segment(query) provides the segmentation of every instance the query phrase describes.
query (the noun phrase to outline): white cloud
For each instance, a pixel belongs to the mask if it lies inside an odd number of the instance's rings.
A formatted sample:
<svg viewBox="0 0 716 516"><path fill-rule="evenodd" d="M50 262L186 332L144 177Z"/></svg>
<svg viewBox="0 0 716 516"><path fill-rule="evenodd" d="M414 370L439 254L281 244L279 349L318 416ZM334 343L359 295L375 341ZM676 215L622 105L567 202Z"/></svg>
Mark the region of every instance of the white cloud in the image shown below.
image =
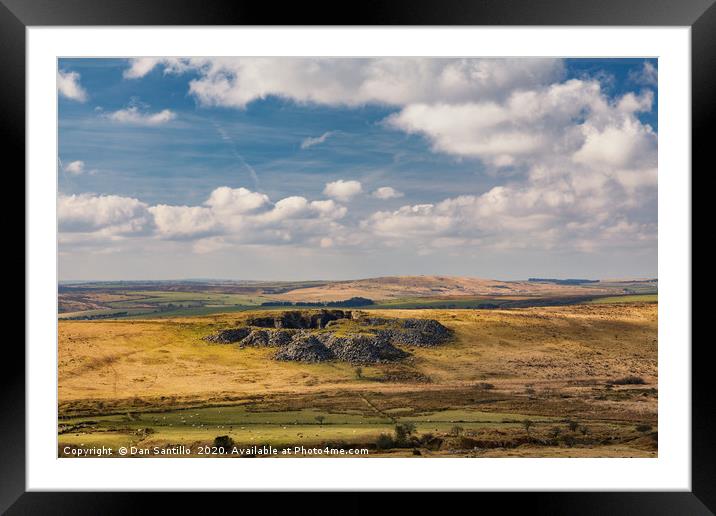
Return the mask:
<svg viewBox="0 0 716 516"><path fill-rule="evenodd" d="M208 208L195 206L191 207L187 206L180 206L158 205L149 208L149 212L153 215L157 233L160 237L172 239L193 238L210 234L217 230L218 222L212 210Z"/></svg>
<svg viewBox="0 0 716 516"><path fill-rule="evenodd" d="M650 127L644 125L633 119L627 119L618 125L610 125L601 129L589 124L584 124L582 128L584 139L582 147L574 153L573 158L576 162L598 165L606 165L620 168L642 165L655 166L656 154L657 136Z"/></svg>
<svg viewBox="0 0 716 516"><path fill-rule="evenodd" d="M80 84L80 74L76 72L58 70L57 75L57 86L59 94L66 98L80 102L85 102L88 96L86 91Z"/></svg>
<svg viewBox="0 0 716 516"><path fill-rule="evenodd" d="M334 106L358 106L373 102L397 108L384 122L385 126L424 138L432 150L470 162L495 180L497 186L429 203L408 203L396 210L380 211L346 222L347 209L335 201L348 202L363 191L360 181L342 180L326 183L323 193L332 200L312 200L297 195L272 202L267 195L242 188L218 187L200 207L154 207L148 210L153 220L155 238L193 238L195 252L210 252L243 243L316 245L326 248L347 245L413 245L418 252L455 247L571 249L589 252L609 246L653 246L656 235L657 134L639 116L653 109L654 95L647 87L642 93L629 92L615 98L604 91L599 76L565 80L562 60L514 59L392 59L224 58L133 59L124 76L138 79L160 66L165 74L194 73L188 89L200 105L245 108L250 102L273 95L301 103L317 103ZM629 77L637 84L656 85L657 67L646 61L638 76ZM393 199L403 194L386 185L370 193L376 199ZM303 140L303 149L326 142L332 132ZM149 115L130 105L120 117L135 119Z"/></svg>
<svg viewBox="0 0 716 516"><path fill-rule="evenodd" d="M587 252L613 247L654 246L656 237L655 207L657 190L657 135L650 126L640 121L636 114L652 110L653 96L649 90L640 94L628 93L616 99L607 98L596 81L570 80L534 90L517 90L501 101L460 104L418 104L407 106L387 120L387 124L402 130L423 134L436 150L460 157L477 158L493 168L514 167L521 173L481 194L462 195L431 204L408 205L394 211L380 211L364 219L360 227L367 234L395 245L413 245L421 252L440 246L477 246L481 249L565 249Z"/></svg>
<svg viewBox="0 0 716 516"><path fill-rule="evenodd" d="M129 61L130 66L123 73L124 78L129 79L138 79L143 77L152 71L156 67L160 65L164 66L164 74L174 74L183 73L192 68L191 62L198 62L203 60L190 59L168 58L140 57L138 58L130 58Z"/></svg>
<svg viewBox="0 0 716 516"><path fill-rule="evenodd" d="M337 180L337 181L326 183L323 193L328 196L336 199L340 201L346 202L356 195L360 194L362 191L362 186L359 181L351 180L346 181L342 180Z"/></svg>
<svg viewBox="0 0 716 516"><path fill-rule="evenodd" d="M398 191L391 187L388 186L384 187L380 187L374 191L371 195L376 198L384 200L403 197L403 193Z"/></svg>
<svg viewBox="0 0 716 516"><path fill-rule="evenodd" d="M380 211L373 214L362 224L363 228L368 229L378 236L404 239L419 236L430 236L440 234L449 230L455 221L448 215L440 214L433 204L421 204L423 205L404 206L393 212Z"/></svg>
<svg viewBox="0 0 716 516"><path fill-rule="evenodd" d="M658 82L658 70L651 62L645 61L639 71L633 71L629 73L629 78L633 83L649 86L657 86Z"/></svg>
<svg viewBox="0 0 716 516"><path fill-rule="evenodd" d="M78 160L69 163L63 167L64 171L70 174L75 175L80 175L84 173L85 169L85 165L84 161Z"/></svg>
<svg viewBox="0 0 716 516"><path fill-rule="evenodd" d="M225 186L214 189L205 204L211 208L216 213L222 216L249 213L257 210L268 205L270 201L268 196L262 193L254 192L242 187L234 189Z"/></svg>
<svg viewBox="0 0 716 516"><path fill-rule="evenodd" d="M505 91L552 83L564 74L564 63L558 59L468 59L428 58L195 58L153 60L143 58L130 61L130 66L125 72L125 76L135 78L143 76L157 65L164 66L164 73L182 73L191 69L200 75L190 82L190 91L201 104L243 108L250 102L272 95L293 99L298 102L311 102L334 105L359 105L371 102L398 105L420 102L464 102L481 98L501 98Z"/></svg>
<svg viewBox="0 0 716 516"><path fill-rule="evenodd" d="M299 196L293 196L278 200L270 211L259 215L259 220L267 223L278 222L290 219L301 218L307 214L309 210L309 203L306 198Z"/></svg>
<svg viewBox="0 0 716 516"><path fill-rule="evenodd" d="M303 140L301 144L301 149L306 149L316 145L324 143L328 138L334 134L334 131L329 131L324 133L318 137L309 137Z"/></svg>
<svg viewBox="0 0 716 516"><path fill-rule="evenodd" d="M344 217L347 212L347 208L339 205L332 200L320 200L310 202L310 208L322 217L330 219L339 219Z"/></svg>
<svg viewBox="0 0 716 516"><path fill-rule="evenodd" d="M272 203L267 195L242 188L233 189L225 186L214 189L202 206L178 206L162 204L151 206L136 199L116 196L99 196L87 194L59 197L59 214L61 242L77 245L83 242L97 242L131 235L158 240L192 241L192 251L199 253L215 252L235 245L258 243L276 245L290 244L321 245L320 237L329 239L343 228L336 222L347 214L347 209L330 199L310 201L302 196L287 197Z"/></svg>
<svg viewBox="0 0 716 516"><path fill-rule="evenodd" d="M103 195L81 194L79 195L60 195L58 199L58 216L60 232L69 233L93 233L100 232L105 235L119 235L143 232L150 225L151 219L147 205L137 199L112 195Z"/></svg>
<svg viewBox="0 0 716 516"><path fill-rule="evenodd" d="M105 117L115 122L140 125L160 125L168 122L176 118L176 115L172 110L166 109L153 113L143 111L137 106L133 105L123 109L105 114Z"/></svg>
<svg viewBox="0 0 716 516"><path fill-rule="evenodd" d="M144 58L134 58L130 60L130 67L124 70L123 74L124 78L131 79L137 79L143 77L153 70L161 60L157 58Z"/></svg>
<svg viewBox="0 0 716 516"><path fill-rule="evenodd" d="M574 145L575 132L578 126L575 121L586 113L602 114L611 111L607 99L601 94L599 83L578 80L570 80L534 90L518 90L511 93L501 102L491 101L450 104L442 103L409 105L386 119L388 126L410 133L422 133L431 143L434 150L460 156L480 158L489 163L498 166L514 163L514 159L525 158L531 160L536 156L561 152L565 146Z"/></svg>
<svg viewBox="0 0 716 516"><path fill-rule="evenodd" d="M536 166L529 171L527 182L514 181L495 187L480 195L465 195L446 199L435 204L406 205L394 211L378 211L361 222L361 229L375 238L430 248L438 239L445 248L452 242L455 246L478 245L482 248L518 248L565 249L592 251L605 246L635 246L654 243L656 222L637 222L643 215L643 206L656 201L656 168L641 168L633 170L615 169L603 165L601 172L581 164L573 164L563 169ZM631 228L628 236L620 230L627 227Z"/></svg>

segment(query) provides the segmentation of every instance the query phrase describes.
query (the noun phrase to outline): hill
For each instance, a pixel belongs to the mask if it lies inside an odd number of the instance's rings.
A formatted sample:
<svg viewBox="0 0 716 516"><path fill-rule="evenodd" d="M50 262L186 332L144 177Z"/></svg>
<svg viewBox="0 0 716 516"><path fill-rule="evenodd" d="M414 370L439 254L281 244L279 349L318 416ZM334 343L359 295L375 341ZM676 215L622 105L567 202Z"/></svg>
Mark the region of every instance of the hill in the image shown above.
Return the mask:
<svg viewBox="0 0 716 516"><path fill-rule="evenodd" d="M364 297L379 301L400 298L446 296L450 297L471 296L522 296L545 295L584 295L618 293L614 287L601 287L599 283L577 284L565 284L523 281L505 281L467 277L429 275L431 276L392 276L346 281L336 281L314 286L293 289L272 297L288 301L333 301L356 297Z"/></svg>

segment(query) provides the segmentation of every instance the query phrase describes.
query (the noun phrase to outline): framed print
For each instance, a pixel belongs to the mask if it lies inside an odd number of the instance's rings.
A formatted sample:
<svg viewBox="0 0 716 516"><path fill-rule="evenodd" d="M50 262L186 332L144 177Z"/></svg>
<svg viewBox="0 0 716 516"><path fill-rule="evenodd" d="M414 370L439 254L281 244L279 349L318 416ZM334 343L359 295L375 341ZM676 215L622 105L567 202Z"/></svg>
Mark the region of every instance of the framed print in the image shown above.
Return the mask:
<svg viewBox="0 0 716 516"><path fill-rule="evenodd" d="M704 351L691 338L691 170L705 161L705 127L713 116L714 9L708 1L676 6L637 2L579 3L472 5L459 2L379 5L346 19L326 15L318 26L308 12L266 12L251 6L182 2L170 11L153 2L131 11L106 3L75 2L67 9L36 2L5 1L1 7L7 90L2 102L8 143L26 169L26 340L17 375L4 377L5 443L2 508L10 513L136 511L138 498L101 491L471 491L530 491L521 499L545 513L704 513L714 510L714 468Z"/></svg>

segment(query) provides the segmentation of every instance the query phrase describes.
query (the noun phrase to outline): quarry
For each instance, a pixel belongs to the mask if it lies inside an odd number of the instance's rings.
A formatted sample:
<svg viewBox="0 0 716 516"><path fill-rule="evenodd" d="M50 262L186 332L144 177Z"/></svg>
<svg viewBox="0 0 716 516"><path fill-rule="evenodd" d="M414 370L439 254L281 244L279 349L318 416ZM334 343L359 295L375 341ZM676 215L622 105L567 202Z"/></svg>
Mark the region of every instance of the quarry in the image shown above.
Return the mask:
<svg viewBox="0 0 716 516"><path fill-rule="evenodd" d="M452 339L452 331L435 320L427 319L373 317L362 311L336 310L310 310L306 311L286 311L271 315L251 318L242 326L224 329L204 337L205 341L217 344L236 344L240 347L267 347L276 348L276 352L272 355L274 360L314 363L334 360L356 364L392 362L406 358L411 354L403 348L437 346Z"/></svg>

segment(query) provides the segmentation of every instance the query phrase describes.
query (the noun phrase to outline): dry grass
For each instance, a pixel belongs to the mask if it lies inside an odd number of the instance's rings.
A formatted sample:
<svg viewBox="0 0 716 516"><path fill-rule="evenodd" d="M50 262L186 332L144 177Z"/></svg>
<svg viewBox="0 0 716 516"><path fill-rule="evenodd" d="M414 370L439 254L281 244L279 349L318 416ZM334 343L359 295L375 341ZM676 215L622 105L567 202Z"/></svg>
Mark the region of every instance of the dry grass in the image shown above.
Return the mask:
<svg viewBox="0 0 716 516"><path fill-rule="evenodd" d="M443 347L410 349L413 356L404 366L365 367L366 378L379 376L381 371L405 369L416 371L442 387L464 385L483 380L495 381L502 387L530 383L545 387L551 382L568 382L572 380L617 378L633 375L642 377L652 384L656 379L656 338L657 305L603 305L537 308L514 310L410 310L373 311L385 316L434 318L456 331L456 341ZM339 388L366 389L366 382L356 380L352 366L339 363L310 365L270 361L271 349L238 349L234 346L209 344L200 339L215 329L230 326L252 314L240 314L151 321L59 321L59 379L60 401L88 398L94 399L142 396L174 396L219 393L253 394L284 391L295 392ZM399 389L402 385L387 385L385 389Z"/></svg>
<svg viewBox="0 0 716 516"><path fill-rule="evenodd" d="M217 329L232 326L252 313L141 321L59 321L59 407L61 416L139 413L194 407L242 405L253 411L274 411L278 413L306 410L387 418L388 422L412 418L422 426L427 421L443 421L433 429L426 426L423 431L447 432L456 421L491 443L502 432L508 432L500 438L519 443L519 423L475 420L475 412L529 417L538 422L537 433L548 433L551 423L539 423L541 417L553 422L568 417L589 425L605 454L650 456L655 454L655 445L624 444L640 437L633 428L638 422L657 426L657 307L655 303L620 305L586 305L508 310L410 310L370 311L384 316L434 318L456 331L454 342L435 348L408 349L413 355L403 363L363 367L362 379L357 378L353 366L341 363L304 364L271 361L272 350L205 343L201 337ZM481 455L538 456L545 453L545 447L524 443L507 451L483 450ZM594 444L587 446L555 446L554 455L594 456ZM612 385L615 379L636 375L645 380L645 385ZM373 435L365 426L356 435L367 438ZM424 453L453 454L449 449Z"/></svg>

